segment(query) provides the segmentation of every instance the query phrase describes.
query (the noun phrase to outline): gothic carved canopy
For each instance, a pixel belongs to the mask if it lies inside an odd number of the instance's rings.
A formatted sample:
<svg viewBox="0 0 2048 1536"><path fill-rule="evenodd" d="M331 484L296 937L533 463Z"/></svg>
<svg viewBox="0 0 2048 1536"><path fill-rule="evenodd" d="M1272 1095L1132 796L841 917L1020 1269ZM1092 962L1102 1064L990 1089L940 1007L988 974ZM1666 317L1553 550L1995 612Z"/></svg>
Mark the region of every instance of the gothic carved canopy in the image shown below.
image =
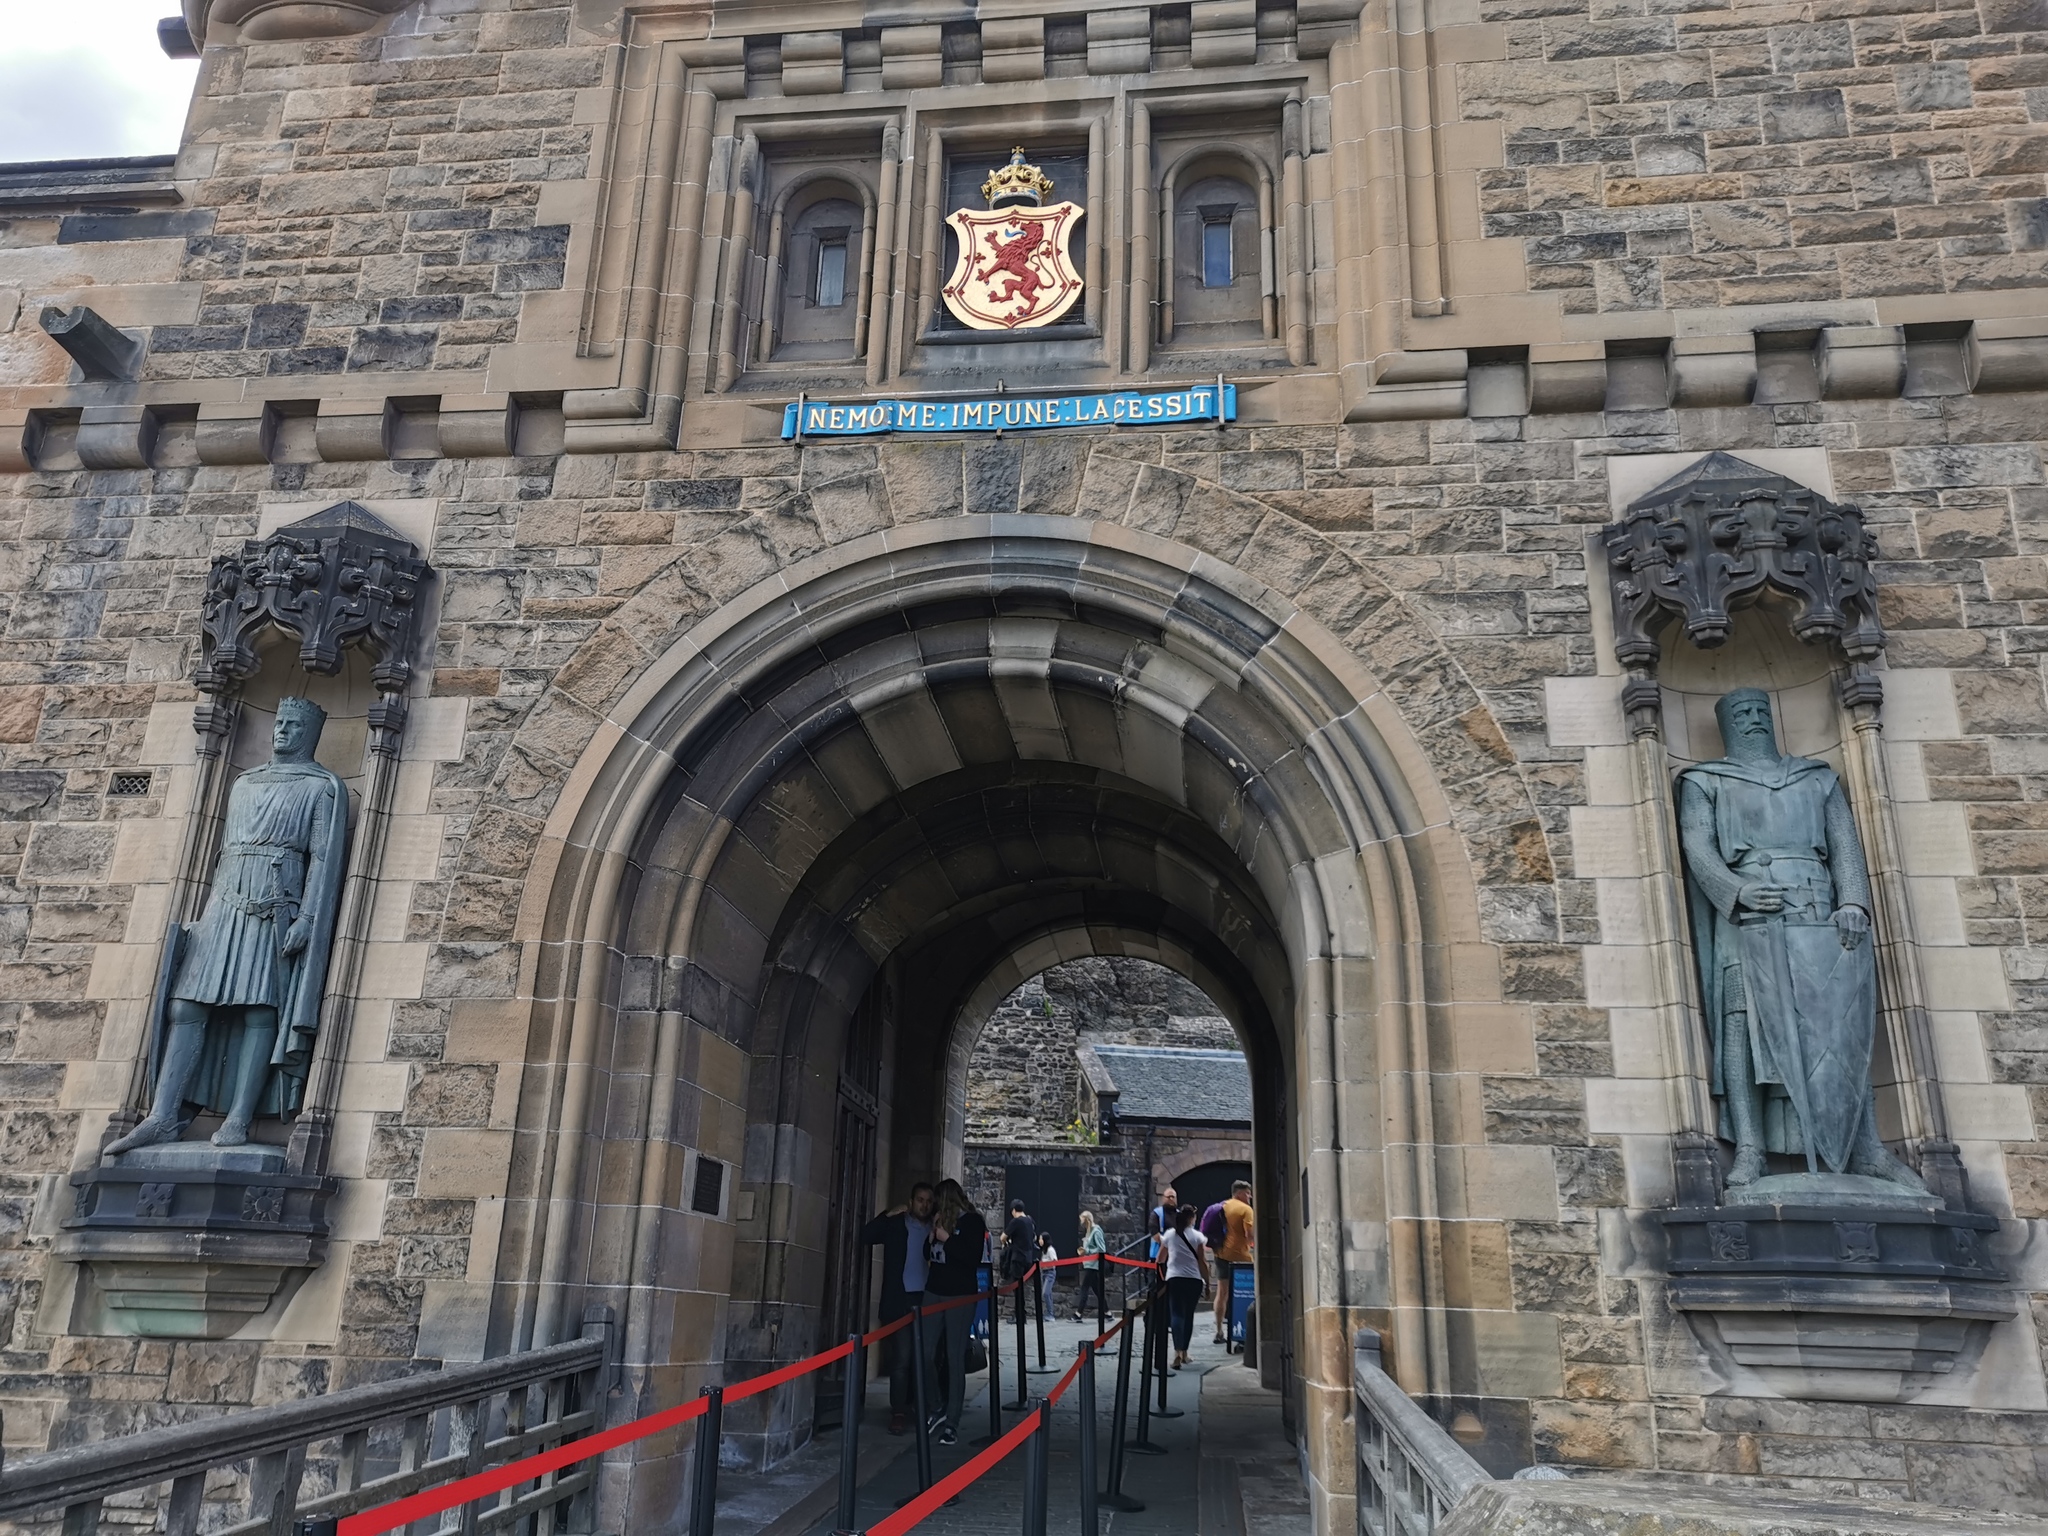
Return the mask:
<svg viewBox="0 0 2048 1536"><path fill-rule="evenodd" d="M1724 452L1715 452L1632 504L1622 519L1603 528L1618 659L1632 676L1624 699L1632 717L1655 708L1654 673L1661 654L1658 633L1675 619L1691 644L1710 649L1728 640L1734 612L1774 594L1791 602L1790 629L1802 642L1836 642L1853 667L1846 697L1877 688L1867 664L1881 653L1885 640L1871 565L1877 550L1860 508L1830 501L1810 488Z"/></svg>
<svg viewBox="0 0 2048 1536"><path fill-rule="evenodd" d="M310 672L330 676L340 671L347 647L365 643L377 655L371 678L380 698L370 711L372 751L395 755L404 717L404 694L411 677L421 590L433 572L414 545L358 504L345 501L244 545L239 553L214 558L203 607L203 645L194 684L212 700L227 697L260 666L258 636L273 625L300 639L299 661ZM199 725L206 735L212 711L202 704Z"/></svg>

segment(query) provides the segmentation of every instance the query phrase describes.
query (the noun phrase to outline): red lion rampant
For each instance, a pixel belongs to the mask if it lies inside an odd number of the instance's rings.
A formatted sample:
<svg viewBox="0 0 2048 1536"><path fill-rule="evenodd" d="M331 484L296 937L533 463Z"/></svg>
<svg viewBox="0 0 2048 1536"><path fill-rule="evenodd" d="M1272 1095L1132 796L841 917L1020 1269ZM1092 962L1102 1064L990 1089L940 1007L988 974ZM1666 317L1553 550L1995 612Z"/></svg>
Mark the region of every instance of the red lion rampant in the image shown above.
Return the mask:
<svg viewBox="0 0 2048 1536"><path fill-rule="evenodd" d="M1045 232L1038 220L1027 220L1017 234L1006 241L998 234L990 234L985 241L993 255L974 274L976 281L991 279L1001 272L1009 276L999 289L992 284L988 296L990 303L1006 303L1013 299L1020 301L1013 318L1021 319L1031 314L1044 283L1032 264L1045 238Z"/></svg>

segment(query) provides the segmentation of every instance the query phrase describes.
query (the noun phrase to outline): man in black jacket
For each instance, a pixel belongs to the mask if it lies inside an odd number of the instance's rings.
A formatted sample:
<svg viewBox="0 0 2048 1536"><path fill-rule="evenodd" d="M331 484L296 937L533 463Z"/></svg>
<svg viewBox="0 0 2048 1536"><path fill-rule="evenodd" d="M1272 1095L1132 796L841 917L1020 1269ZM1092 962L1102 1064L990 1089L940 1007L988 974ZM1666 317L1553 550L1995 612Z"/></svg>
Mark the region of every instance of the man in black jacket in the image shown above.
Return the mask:
<svg viewBox="0 0 2048 1536"><path fill-rule="evenodd" d="M1005 1280L1019 1279L1038 1261L1037 1229L1022 1200L1013 1198L1009 1207L1009 1219L1005 1229L1005 1247L1003 1257L1003 1271Z"/></svg>
<svg viewBox="0 0 2048 1536"><path fill-rule="evenodd" d="M914 1184L907 1204L891 1207L864 1226L859 1239L865 1245L883 1247L883 1279L878 1321L888 1324L923 1303L928 1265L935 1191L930 1183ZM905 1434L915 1402L912 1370L916 1364L911 1332L906 1327L886 1340L890 1381L890 1434Z"/></svg>

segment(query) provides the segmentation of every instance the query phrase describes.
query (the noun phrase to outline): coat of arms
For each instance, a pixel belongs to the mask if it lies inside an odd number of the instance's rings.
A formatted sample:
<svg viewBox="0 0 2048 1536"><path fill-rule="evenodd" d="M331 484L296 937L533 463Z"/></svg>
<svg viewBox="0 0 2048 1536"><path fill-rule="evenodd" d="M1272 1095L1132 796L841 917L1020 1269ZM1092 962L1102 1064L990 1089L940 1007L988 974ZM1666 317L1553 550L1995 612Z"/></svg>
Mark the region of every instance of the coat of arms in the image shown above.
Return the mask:
<svg viewBox="0 0 2048 1536"><path fill-rule="evenodd" d="M950 311L966 325L983 330L1035 328L1048 325L1066 312L1082 291L1083 281L1067 253L1071 234L1084 210L1072 202L1042 205L1054 184L1042 170L1025 162L1025 150L1017 148L1009 164L992 172L981 188L989 210L958 209L946 219L958 237L959 259L942 293Z"/></svg>

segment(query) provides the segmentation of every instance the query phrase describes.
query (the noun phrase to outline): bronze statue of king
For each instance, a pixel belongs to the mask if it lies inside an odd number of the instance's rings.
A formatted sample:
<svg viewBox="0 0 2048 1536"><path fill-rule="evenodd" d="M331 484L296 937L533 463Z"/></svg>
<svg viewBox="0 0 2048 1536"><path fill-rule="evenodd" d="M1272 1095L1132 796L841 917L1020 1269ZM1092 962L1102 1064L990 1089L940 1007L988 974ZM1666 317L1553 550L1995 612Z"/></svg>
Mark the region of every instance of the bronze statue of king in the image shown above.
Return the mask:
<svg viewBox="0 0 2048 1536"><path fill-rule="evenodd" d="M1872 1179L1926 1196L1919 1178L1886 1149L1878 1134L1870 1070L1876 1026L1877 979L1871 932L1869 874L1854 818L1835 772L1826 763L1779 753L1768 694L1748 687L1724 695L1716 705L1726 756L1688 769L1678 779L1678 812L1704 1006L1712 1044L1712 1085L1723 1109L1722 1133L1737 1149L1727 1181L1732 1194L1765 1178L1767 1153L1803 1155L1807 1182L1822 1170Z"/></svg>
<svg viewBox="0 0 2048 1536"><path fill-rule="evenodd" d="M148 1117L105 1150L110 1155L180 1138L194 1105L225 1117L211 1140L219 1147L242 1146L258 1115L290 1115L303 1098L339 901L348 823L346 792L341 780L312 757L327 717L316 704L296 696L280 701L273 732L273 757L238 777L228 797L222 847L207 902L199 921L184 931L182 953L175 956L153 1056L154 1098Z"/></svg>

